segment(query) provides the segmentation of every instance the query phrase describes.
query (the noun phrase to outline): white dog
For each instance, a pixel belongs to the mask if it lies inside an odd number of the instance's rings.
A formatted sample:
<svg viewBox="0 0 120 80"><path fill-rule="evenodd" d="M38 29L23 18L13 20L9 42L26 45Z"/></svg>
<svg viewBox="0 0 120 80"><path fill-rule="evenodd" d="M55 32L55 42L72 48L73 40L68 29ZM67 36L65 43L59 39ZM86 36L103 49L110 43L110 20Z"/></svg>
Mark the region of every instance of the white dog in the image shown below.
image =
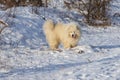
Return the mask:
<svg viewBox="0 0 120 80"><path fill-rule="evenodd" d="M77 24L72 22L67 24L59 23L58 22L55 26L52 20L48 20L44 23L43 28L44 32L46 37L46 39L49 45L52 50L57 50L60 43L61 44L63 45L65 49L69 49L75 47L77 44L79 40L80 36L80 30Z"/></svg>

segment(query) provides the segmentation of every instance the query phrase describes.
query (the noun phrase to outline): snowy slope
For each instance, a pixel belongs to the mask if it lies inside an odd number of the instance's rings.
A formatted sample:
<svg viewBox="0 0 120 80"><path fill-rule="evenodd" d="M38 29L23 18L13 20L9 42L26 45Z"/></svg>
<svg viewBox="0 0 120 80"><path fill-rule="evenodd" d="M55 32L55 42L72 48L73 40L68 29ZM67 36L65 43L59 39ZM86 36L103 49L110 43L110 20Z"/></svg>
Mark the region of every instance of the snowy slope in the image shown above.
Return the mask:
<svg viewBox="0 0 120 80"><path fill-rule="evenodd" d="M1 18L4 20L8 19L8 21L7 21L10 26L4 30L0 36L0 80L120 80L120 16L112 16L116 13L120 13L120 1L118 0L117 0L112 3L111 8L112 10L111 15L112 21L112 25L107 28L97 28L90 26L88 26L82 22L82 16L76 13L68 11L49 8L39 8L39 13L37 14L32 13L32 11L30 7L20 7L16 8L15 17L7 17L7 14L6 14L9 10L4 11L0 11L0 16L6 15L5 16ZM44 22L43 16L47 19L52 19L55 21L53 22L61 21L66 23L72 21L77 21L80 25L82 33L82 36L80 41L79 42L78 46L70 50L64 50L61 45L60 48L61 50L62 48L62 52L54 51L50 51L48 48L47 42L45 41L45 37L43 33L42 26ZM84 52L80 53L78 53L82 50ZM12 22L12 24L9 23Z"/></svg>

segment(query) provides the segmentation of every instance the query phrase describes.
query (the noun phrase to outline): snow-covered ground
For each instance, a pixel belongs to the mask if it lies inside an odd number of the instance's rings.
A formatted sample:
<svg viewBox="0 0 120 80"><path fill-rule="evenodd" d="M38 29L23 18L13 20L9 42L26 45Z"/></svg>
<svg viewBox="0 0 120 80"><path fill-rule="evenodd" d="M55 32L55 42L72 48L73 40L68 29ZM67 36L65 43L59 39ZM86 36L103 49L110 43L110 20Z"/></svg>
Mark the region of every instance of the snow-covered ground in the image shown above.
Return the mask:
<svg viewBox="0 0 120 80"><path fill-rule="evenodd" d="M82 16L72 11L61 10L49 8L39 8L38 13L39 14L36 14L32 13L32 11L30 7L20 7L16 8L15 15L14 17L9 16L7 17L9 10L4 11L0 10L0 18L7 21L7 22L10 26L9 27L4 29L4 30L0 35L0 80L120 80L120 16L118 15L113 16L116 12L120 14L120 0L115 0L111 5L111 11L112 25L106 28L97 28L84 24L82 20ZM53 22L61 21L66 23L71 21L75 21L79 23L82 32L82 36L78 44L78 46L70 50L64 50L61 45L62 52L54 51L49 51L48 46L43 33L42 26L45 20L43 19L45 16L45 19L51 19L55 21ZM79 52L82 50L82 53Z"/></svg>

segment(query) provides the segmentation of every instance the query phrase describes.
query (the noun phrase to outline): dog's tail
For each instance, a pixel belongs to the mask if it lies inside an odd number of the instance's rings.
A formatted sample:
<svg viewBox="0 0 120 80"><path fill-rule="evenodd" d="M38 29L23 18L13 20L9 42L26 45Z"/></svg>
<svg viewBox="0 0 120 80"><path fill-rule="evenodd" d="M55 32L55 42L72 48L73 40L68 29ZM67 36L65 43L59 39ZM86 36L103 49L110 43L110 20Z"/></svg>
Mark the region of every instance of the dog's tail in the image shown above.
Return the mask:
<svg viewBox="0 0 120 80"><path fill-rule="evenodd" d="M49 32L52 32L54 28L54 24L52 20L48 20L44 23L43 28L45 34L49 34Z"/></svg>

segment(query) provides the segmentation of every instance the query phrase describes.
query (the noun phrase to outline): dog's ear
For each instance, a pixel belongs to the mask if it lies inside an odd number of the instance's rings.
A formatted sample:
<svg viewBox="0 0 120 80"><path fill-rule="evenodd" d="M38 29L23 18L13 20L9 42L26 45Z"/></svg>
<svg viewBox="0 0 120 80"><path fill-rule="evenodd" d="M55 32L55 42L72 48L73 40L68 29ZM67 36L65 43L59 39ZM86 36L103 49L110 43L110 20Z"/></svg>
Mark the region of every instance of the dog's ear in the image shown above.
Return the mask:
<svg viewBox="0 0 120 80"><path fill-rule="evenodd" d="M75 23L77 31L78 30L80 30L80 25L77 23Z"/></svg>
<svg viewBox="0 0 120 80"><path fill-rule="evenodd" d="M77 26L77 30L80 30L79 26L77 24L76 28Z"/></svg>

